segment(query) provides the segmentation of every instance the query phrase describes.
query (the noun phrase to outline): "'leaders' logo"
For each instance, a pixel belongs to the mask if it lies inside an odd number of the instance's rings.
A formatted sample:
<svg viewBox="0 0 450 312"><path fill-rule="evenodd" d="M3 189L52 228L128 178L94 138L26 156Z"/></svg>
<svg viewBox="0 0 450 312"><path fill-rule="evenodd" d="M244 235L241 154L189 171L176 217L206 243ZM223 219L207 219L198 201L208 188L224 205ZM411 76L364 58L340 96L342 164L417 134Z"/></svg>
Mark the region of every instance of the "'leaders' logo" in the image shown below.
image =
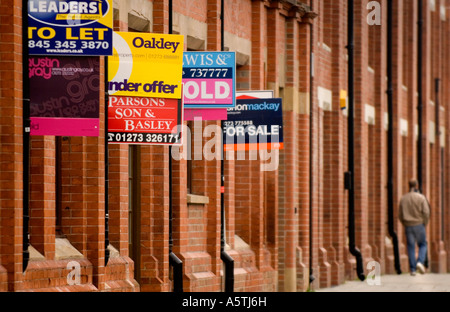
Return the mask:
<svg viewBox="0 0 450 312"><path fill-rule="evenodd" d="M53 26L81 26L93 23L104 17L110 9L109 3L105 0L85 1L50 0L28 0L28 12L29 16L39 22Z"/></svg>

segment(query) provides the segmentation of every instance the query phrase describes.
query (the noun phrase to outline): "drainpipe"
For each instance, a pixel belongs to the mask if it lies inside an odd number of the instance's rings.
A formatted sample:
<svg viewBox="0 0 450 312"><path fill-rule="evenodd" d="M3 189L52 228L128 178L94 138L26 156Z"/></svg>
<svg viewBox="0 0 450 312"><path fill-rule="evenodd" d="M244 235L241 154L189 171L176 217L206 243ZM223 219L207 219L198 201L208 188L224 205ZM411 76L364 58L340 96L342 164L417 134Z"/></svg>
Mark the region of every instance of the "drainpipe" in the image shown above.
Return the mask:
<svg viewBox="0 0 450 312"><path fill-rule="evenodd" d="M169 263L173 268L173 284L174 282L173 291L176 292L183 292L183 264L182 260L177 257L173 251L173 184L172 180L173 176L172 171L172 147L170 144L169 149ZM169 34L173 34L173 1L169 0Z"/></svg>
<svg viewBox="0 0 450 312"><path fill-rule="evenodd" d="M418 87L418 108L417 106L418 114L418 131L417 154L417 175L419 186L421 194L423 190L422 187L422 135L423 128L422 121L422 112L423 108L422 101L422 55L423 33L423 15L422 11L423 5L423 1L419 0L418 13Z"/></svg>
<svg viewBox="0 0 450 312"><path fill-rule="evenodd" d="M423 105L422 77L423 71L423 52L422 48L423 42L423 22L424 24L422 8L423 10L423 0L419 0L418 3L418 87L418 108L417 106L418 114L418 131L417 154L417 178L419 185L419 189L420 193L423 193L423 188L422 184L423 180L422 168L423 156L422 144L423 132L423 115L422 117ZM427 252L424 265L428 269L428 254Z"/></svg>
<svg viewBox="0 0 450 312"><path fill-rule="evenodd" d="M309 284L312 284L314 282L315 278L313 274L313 215L312 217L313 209L313 190L314 186L313 181L314 181L313 162L313 130L314 112L313 114L314 90L314 69L315 71L314 62L314 26L311 22L310 33L310 130L309 134L310 148L309 152L310 160L309 177L310 175L309 188L310 186L309 195ZM311 1L310 5L312 13L314 10L314 1Z"/></svg>
<svg viewBox="0 0 450 312"><path fill-rule="evenodd" d="M435 78L435 110L436 128L436 135L439 136L440 136L440 107L439 98L440 84L440 80L439 78Z"/></svg>
<svg viewBox="0 0 450 312"><path fill-rule="evenodd" d="M226 243L225 234L226 231L225 226L225 219L226 221L225 213L225 209L224 190L225 186L224 165L224 151L222 151L221 168L221 259L225 266L225 292L234 292L234 260L225 250ZM220 17L221 21L221 51L224 51L224 0L221 0L221 13ZM223 143L222 146L223 149Z"/></svg>
<svg viewBox="0 0 450 312"><path fill-rule="evenodd" d="M401 274L398 238L394 228L394 184L393 155L394 151L393 144L393 138L394 134L393 127L393 72L392 74L393 66L393 0L388 0L388 49L387 53L388 57L387 63L388 85L387 96L388 94L388 113L389 117L388 144L388 227L389 235L391 236L394 250L395 267L397 274Z"/></svg>
<svg viewBox="0 0 450 312"><path fill-rule="evenodd" d="M24 0L22 2L22 68L23 74L22 73L23 84L23 234L23 259L22 268L24 273L28 265L29 259L29 220L30 174L30 99L29 88L28 65L28 52L29 54L28 45L28 1Z"/></svg>
<svg viewBox="0 0 450 312"><path fill-rule="evenodd" d="M445 213L444 215L445 207L445 194L444 190L445 176L444 155L445 157L444 147L440 147L440 161L441 179L441 183L440 187L441 191L441 240L444 240L445 232L444 228L445 222L444 223L445 217ZM439 100L440 84L440 79L436 77L435 82L435 110L436 130L435 128L436 134L436 144L440 144L440 138L441 134L440 127L440 104Z"/></svg>
<svg viewBox="0 0 450 312"><path fill-rule="evenodd" d="M363 261L361 253L355 245L355 238L354 193L354 31L353 27L354 11L354 0L348 0L348 45L347 47L349 56L348 67L348 78L349 100L348 132L348 160L349 170L345 175L346 188L349 192L348 224L349 246L349 250L352 255L355 256L357 263L357 273L358 277L361 281L365 280L363 265Z"/></svg>

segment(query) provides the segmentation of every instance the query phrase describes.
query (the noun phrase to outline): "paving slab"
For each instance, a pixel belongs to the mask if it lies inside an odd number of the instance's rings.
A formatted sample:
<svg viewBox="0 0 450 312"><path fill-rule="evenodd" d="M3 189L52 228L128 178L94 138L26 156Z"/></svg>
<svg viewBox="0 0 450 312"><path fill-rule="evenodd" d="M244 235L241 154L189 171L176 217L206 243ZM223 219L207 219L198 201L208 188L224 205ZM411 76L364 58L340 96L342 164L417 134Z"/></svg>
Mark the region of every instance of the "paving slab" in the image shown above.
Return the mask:
<svg viewBox="0 0 450 312"><path fill-rule="evenodd" d="M434 274L430 273L422 274L417 274L415 277L405 273L400 275L381 275L377 283L375 280L369 281L348 281L341 285L333 287L319 289L315 292L450 292L450 274Z"/></svg>

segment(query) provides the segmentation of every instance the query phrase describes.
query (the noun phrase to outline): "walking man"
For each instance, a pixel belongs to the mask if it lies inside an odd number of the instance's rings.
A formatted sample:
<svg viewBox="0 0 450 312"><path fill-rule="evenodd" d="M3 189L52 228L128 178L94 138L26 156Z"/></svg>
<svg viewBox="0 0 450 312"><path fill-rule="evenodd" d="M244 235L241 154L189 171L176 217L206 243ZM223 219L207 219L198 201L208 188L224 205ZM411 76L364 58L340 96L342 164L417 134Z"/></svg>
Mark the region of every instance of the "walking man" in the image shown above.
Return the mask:
<svg viewBox="0 0 450 312"><path fill-rule="evenodd" d="M411 275L415 275L417 270L422 274L426 273L424 265L427 253L427 243L425 227L428 223L430 214L430 206L428 201L425 196L420 193L418 182L412 179L409 183L410 192L401 197L399 211L399 219L405 228L405 230L407 241L407 246L410 268ZM416 259L416 242L419 248L417 260Z"/></svg>

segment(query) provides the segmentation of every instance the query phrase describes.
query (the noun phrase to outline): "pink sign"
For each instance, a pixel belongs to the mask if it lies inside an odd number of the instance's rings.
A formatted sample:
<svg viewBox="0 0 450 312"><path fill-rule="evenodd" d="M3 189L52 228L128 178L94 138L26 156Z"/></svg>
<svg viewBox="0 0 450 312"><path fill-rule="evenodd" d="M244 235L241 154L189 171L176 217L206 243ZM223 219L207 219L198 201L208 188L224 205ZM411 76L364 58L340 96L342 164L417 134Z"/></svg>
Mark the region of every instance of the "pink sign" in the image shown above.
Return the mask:
<svg viewBox="0 0 450 312"><path fill-rule="evenodd" d="M184 86L183 92L184 106L186 108L216 109L233 108L235 105L235 96L236 92L235 83L235 75L236 69L235 52L213 52L207 51L203 52L195 51L187 51L183 53L183 71L182 82Z"/></svg>
<svg viewBox="0 0 450 312"><path fill-rule="evenodd" d="M224 79L220 80L210 79L183 79L184 87L184 101L185 105L196 104L204 104L213 105L228 104L233 101L233 79Z"/></svg>
<svg viewBox="0 0 450 312"><path fill-rule="evenodd" d="M100 79L99 70L100 64L99 57L77 57L59 56L45 57L33 56L29 58L30 104L31 135L74 136L99 136L99 121Z"/></svg>
<svg viewBox="0 0 450 312"><path fill-rule="evenodd" d="M43 135L66 136L99 136L99 120L95 118L51 118L31 117L31 134L36 136Z"/></svg>
<svg viewBox="0 0 450 312"><path fill-rule="evenodd" d="M184 120L189 121L193 121L194 119L209 120L227 120L227 109L184 109Z"/></svg>

